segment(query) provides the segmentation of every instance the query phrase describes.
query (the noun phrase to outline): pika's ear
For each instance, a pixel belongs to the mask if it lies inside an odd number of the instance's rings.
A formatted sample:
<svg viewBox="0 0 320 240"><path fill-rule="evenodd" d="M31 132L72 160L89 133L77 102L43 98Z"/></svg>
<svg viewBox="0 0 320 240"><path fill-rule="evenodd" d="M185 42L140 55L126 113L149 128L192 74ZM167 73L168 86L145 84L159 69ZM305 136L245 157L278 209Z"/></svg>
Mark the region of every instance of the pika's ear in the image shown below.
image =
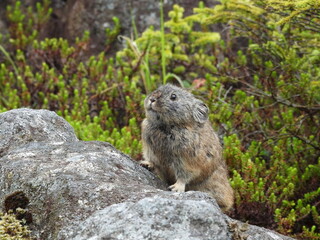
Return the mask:
<svg viewBox="0 0 320 240"><path fill-rule="evenodd" d="M194 106L193 109L193 116L196 122L197 121L199 123L204 123L208 118L208 112L209 112L208 108L203 102L199 101L199 102L197 101Z"/></svg>

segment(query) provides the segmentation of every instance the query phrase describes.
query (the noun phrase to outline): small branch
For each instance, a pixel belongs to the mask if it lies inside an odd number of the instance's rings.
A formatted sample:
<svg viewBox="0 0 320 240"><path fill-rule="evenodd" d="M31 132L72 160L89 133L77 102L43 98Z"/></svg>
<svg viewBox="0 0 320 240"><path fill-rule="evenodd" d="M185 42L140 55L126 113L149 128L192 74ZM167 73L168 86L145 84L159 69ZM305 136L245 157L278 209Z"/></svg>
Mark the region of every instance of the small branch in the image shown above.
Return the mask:
<svg viewBox="0 0 320 240"><path fill-rule="evenodd" d="M302 216L296 220L297 222L301 221L307 217L308 217L311 212L310 210L310 212ZM320 205L320 201L318 201L318 202L313 205L313 206L318 207L316 206Z"/></svg>
<svg viewBox="0 0 320 240"><path fill-rule="evenodd" d="M98 93L94 95L89 98L89 102L91 101L100 95L101 95L113 89L118 87L119 86L124 84L122 83L115 83L117 84L113 84L112 86L107 88L99 93Z"/></svg>
<svg viewBox="0 0 320 240"><path fill-rule="evenodd" d="M316 112L320 111L320 104L319 106L315 105L311 106L306 106L298 104L293 103L286 99L281 98L281 97L270 94L268 94L261 90L248 83L244 81L238 80L241 83L247 86L255 91L261 95L267 97L274 99L277 103L280 103L287 106L299 109L308 113L311 111L315 111Z"/></svg>
<svg viewBox="0 0 320 240"><path fill-rule="evenodd" d="M306 144L311 146L315 149L319 151L320 151L320 147L310 142L310 141L303 138L299 136L299 135L292 131L288 129L286 129L287 131L295 137L302 141Z"/></svg>

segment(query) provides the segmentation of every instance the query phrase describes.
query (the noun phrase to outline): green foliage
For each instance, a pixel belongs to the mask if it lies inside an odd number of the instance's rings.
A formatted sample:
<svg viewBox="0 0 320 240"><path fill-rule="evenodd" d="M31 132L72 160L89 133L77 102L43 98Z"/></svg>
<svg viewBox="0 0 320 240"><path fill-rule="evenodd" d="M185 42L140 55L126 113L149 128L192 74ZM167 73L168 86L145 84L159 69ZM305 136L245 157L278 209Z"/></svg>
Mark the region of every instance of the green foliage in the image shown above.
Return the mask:
<svg viewBox="0 0 320 240"><path fill-rule="evenodd" d="M128 63L128 71L132 70L134 71L141 70L145 74L141 74L142 79L151 79L150 84L145 84L147 92L154 88L161 83L169 81L175 81L184 86L189 86L191 81L184 81L181 79L192 79L196 76L203 75L207 72L215 72L216 68L210 62L215 61L215 57L207 51L209 49L219 42L221 36L217 33L213 33L205 30L201 31L197 31L193 30L193 22L196 20L192 18L183 18L184 9L175 4L172 11L169 12L170 20L164 24L165 30L160 31L156 30L151 27L141 34L143 35L129 44L129 49L118 52L118 56ZM158 66L165 66L165 70L159 71ZM137 67L136 63L144 63ZM130 66L130 62L135 63ZM199 68L199 63L201 67Z"/></svg>
<svg viewBox="0 0 320 240"><path fill-rule="evenodd" d="M196 9L197 15L207 17L204 23L226 22L230 28L230 40L227 44L232 47L240 37L246 37L248 42L246 47L234 54L224 53L224 57L230 56L227 65L228 72L218 70L220 81L225 78L224 87L218 84L210 89L213 102L221 101L211 107L214 113L210 118L215 122L221 122L224 126L225 136L224 140L225 148L224 156L232 170L231 184L236 191L236 203L234 216L243 220L247 220L269 227L277 224L277 230L285 234L291 234L302 239L319 237L319 210L320 185L319 181L320 165L320 133L319 129L320 119L319 63L320 57L317 49L320 36L307 26L300 24L295 25L285 24L281 29L277 26L283 15L266 11L271 7L260 1L237 1L226 1L212 9ZM254 207L263 206L264 212L258 212Z"/></svg>
<svg viewBox="0 0 320 240"><path fill-rule="evenodd" d="M38 36L39 31L43 26L48 19L52 12L52 10L49 6L51 2L48 0L44 0L42 4L38 1L34 10L31 6L26 9L22 8L20 0L15 2L14 6L8 5L7 8L7 17L11 24L9 28L10 34L10 43L17 49L25 50L28 45Z"/></svg>
<svg viewBox="0 0 320 240"><path fill-rule="evenodd" d="M160 19L161 37L161 62L162 70L163 82L165 85L166 81L166 61L165 44L165 40L164 23L163 5L163 0L160 0Z"/></svg>
<svg viewBox="0 0 320 240"><path fill-rule="evenodd" d="M301 21L308 24L308 25L312 25L318 29L319 31L319 27L317 23L319 23L318 14L317 16L317 11L320 7L320 3L319 1L309 0L287 0L283 1L273 0L267 0L268 7L273 10L286 16L279 21L278 24L283 24L295 19L295 18L299 18L299 21ZM306 18L308 18L312 21L307 21L309 20ZM304 18L306 19L302 19L302 17Z"/></svg>
<svg viewBox="0 0 320 240"><path fill-rule="evenodd" d="M45 24L49 5L47 1L33 9L24 9L19 2L6 10L11 34L0 39L1 53L5 56L0 64L0 112L19 107L43 108L53 110L70 122L81 140L100 140L109 142L135 159L141 159L140 124L143 118L143 101L147 93L166 81L175 81L186 87L190 87L210 108L210 117L215 129L223 135L224 155L230 169L230 181L235 190L236 202L232 216L239 219L274 229L301 239L318 239L320 224L319 213L320 181L320 54L319 49L320 37L318 29L319 17L315 12L320 10L317 1L297 1L221 0L221 4L211 9L205 7L200 3L191 16L184 17L184 9L176 5L169 13L169 21L163 22L161 31L151 27L135 39L124 38L128 46L111 57L103 53L83 59L88 53L88 43L91 37L87 32L72 45L64 39L38 39L38 33ZM121 29L118 20L114 19L114 29L107 30L106 50L115 39ZM215 23L224 28L221 34L210 31ZM35 33L28 27L29 21L39 23Z"/></svg>
<svg viewBox="0 0 320 240"><path fill-rule="evenodd" d="M27 227L23 225L23 221L17 220L15 216L15 215L0 212L0 238L3 240L31 240L30 231Z"/></svg>
<svg viewBox="0 0 320 240"><path fill-rule="evenodd" d="M114 23L114 29L106 28L106 35L107 39L106 42L107 48L110 48L112 43L116 40L121 30L121 25L120 21L117 17L113 17L112 19Z"/></svg>

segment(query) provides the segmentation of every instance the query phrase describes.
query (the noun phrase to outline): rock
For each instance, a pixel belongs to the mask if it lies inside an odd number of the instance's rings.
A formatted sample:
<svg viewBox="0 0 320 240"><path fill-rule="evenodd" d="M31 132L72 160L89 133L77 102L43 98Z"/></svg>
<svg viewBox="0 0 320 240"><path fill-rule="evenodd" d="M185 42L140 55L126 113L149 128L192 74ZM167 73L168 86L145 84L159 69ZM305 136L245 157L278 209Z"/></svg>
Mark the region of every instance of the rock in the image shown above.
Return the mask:
<svg viewBox="0 0 320 240"><path fill-rule="evenodd" d="M44 110L36 110L24 109L22 108L2 113L0 119L0 157L6 154L10 149L19 148L20 146L30 142L69 142L78 141L73 129L65 120L52 111Z"/></svg>
<svg viewBox="0 0 320 240"><path fill-rule="evenodd" d="M214 240L272 240L291 239L291 238L280 235L266 229L248 225L231 219L222 213L215 201L200 197L204 193L190 192L186 192L180 199L176 199L171 196L163 197L159 196L158 194L151 198L145 198L135 203L129 202L119 204L115 204L95 213L77 227L76 236L67 238L75 240L100 239L130 239L134 240L155 239L167 239ZM233 230L229 228L232 224Z"/></svg>
<svg viewBox="0 0 320 240"><path fill-rule="evenodd" d="M85 142L77 139L71 126L55 113L44 110L18 109L0 114L0 145L1 149L0 164L0 203L5 211L13 210L18 213L18 207L24 210L19 210L19 219L24 218L37 239L144 239L275 239L290 239L269 230L247 225L231 219L221 212L216 202L204 193L197 192L177 193L166 191L167 186L156 177L127 156L116 149L108 143L95 141Z"/></svg>
<svg viewBox="0 0 320 240"><path fill-rule="evenodd" d="M135 201L151 195L155 192L160 191L149 185L154 185L165 190L164 185L148 172L141 168L128 157L114 149L110 144L101 142L81 142L31 143L11 151L1 159L0 180L0 185L3 195L1 195L0 200L5 200L7 196L21 190L30 201L28 210L32 215L33 220L32 227L40 239L55 239L63 227L74 224L76 225L97 210L113 204L130 200Z"/></svg>
<svg viewBox="0 0 320 240"><path fill-rule="evenodd" d="M79 225L76 236L67 239L81 240L94 239L133 239L137 240L152 239L209 239L219 239L223 240L230 239L232 234L228 231L226 220L217 206L206 200L192 200L187 198L195 193L186 193L184 200L176 200L169 197L164 198L157 195L151 198L145 198L135 203L129 202L119 204L115 204L102 210L98 211L81 224Z"/></svg>

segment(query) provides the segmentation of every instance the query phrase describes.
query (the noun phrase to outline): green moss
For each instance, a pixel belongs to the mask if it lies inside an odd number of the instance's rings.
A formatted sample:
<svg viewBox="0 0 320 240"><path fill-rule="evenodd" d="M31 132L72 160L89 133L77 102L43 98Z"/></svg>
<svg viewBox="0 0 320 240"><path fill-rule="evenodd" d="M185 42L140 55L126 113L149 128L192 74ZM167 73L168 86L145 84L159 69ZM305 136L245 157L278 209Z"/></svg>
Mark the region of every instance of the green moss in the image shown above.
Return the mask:
<svg viewBox="0 0 320 240"><path fill-rule="evenodd" d="M22 221L16 219L15 215L11 214L8 214L0 212L0 238L3 240L32 240L30 233L31 233L26 226L24 226Z"/></svg>

